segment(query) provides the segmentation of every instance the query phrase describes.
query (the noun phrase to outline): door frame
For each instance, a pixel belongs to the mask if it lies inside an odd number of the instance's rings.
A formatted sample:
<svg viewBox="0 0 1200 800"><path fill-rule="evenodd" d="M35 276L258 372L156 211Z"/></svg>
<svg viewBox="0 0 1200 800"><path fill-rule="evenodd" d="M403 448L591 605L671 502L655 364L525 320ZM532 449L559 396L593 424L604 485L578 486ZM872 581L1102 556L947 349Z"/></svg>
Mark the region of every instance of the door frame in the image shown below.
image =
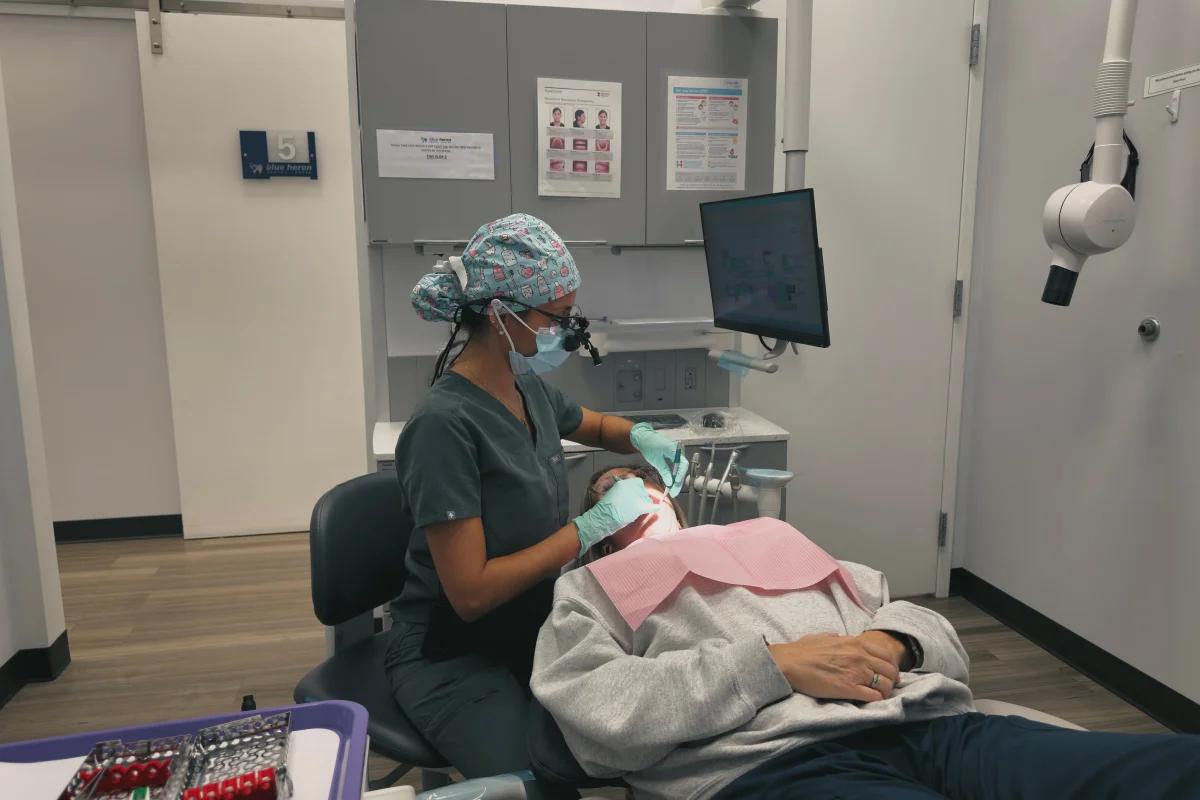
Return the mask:
<svg viewBox="0 0 1200 800"><path fill-rule="evenodd" d="M941 513L946 515L945 542L936 547L937 562L935 596L948 597L957 531L957 507L962 434L967 341L969 317L977 186L981 138L983 93L990 0L974 0L973 23L980 26L978 62L969 68L969 73L962 189L960 204L959 233L956 276L962 283L961 315L952 321L952 340L947 399L946 428L944 444ZM965 531L959 545L965 545Z"/></svg>

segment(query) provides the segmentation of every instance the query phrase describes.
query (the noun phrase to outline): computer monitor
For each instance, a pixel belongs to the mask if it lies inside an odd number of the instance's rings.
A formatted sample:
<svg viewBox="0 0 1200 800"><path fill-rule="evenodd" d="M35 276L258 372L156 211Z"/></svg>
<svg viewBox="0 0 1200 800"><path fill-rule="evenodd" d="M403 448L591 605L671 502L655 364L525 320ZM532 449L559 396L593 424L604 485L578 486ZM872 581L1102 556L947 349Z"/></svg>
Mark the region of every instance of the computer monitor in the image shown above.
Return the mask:
<svg viewBox="0 0 1200 800"><path fill-rule="evenodd" d="M830 346L826 291L822 258L818 243L813 192L811 188L766 195L702 203L700 208L715 327L821 347Z"/></svg>

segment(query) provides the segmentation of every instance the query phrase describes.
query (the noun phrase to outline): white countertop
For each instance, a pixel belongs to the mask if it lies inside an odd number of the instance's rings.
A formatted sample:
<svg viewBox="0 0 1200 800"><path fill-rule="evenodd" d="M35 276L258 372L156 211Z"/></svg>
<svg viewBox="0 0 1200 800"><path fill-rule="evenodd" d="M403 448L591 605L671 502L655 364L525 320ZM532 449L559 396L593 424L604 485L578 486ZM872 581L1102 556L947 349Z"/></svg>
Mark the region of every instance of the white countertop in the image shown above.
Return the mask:
<svg viewBox="0 0 1200 800"><path fill-rule="evenodd" d="M698 445L786 441L791 437L787 431L753 412L740 407L721 408L650 410L618 412L605 412L614 414L651 415L678 414L689 420L698 419L707 413L718 411L732 414L735 423L725 428L696 430L691 427L659 430L662 434L685 445ZM396 444L406 421L376 423L373 434L373 451L377 461L393 461ZM594 451L598 449L563 439L562 443L564 451L569 453Z"/></svg>

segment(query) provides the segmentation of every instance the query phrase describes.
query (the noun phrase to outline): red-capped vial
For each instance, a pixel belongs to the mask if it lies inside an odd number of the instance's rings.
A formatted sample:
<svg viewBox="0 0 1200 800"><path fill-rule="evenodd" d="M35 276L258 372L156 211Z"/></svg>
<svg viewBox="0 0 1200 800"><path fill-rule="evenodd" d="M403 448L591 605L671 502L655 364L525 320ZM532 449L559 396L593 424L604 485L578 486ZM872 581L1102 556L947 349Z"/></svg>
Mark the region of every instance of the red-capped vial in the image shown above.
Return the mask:
<svg viewBox="0 0 1200 800"><path fill-rule="evenodd" d="M119 764L113 764L105 772L101 787L102 791L111 791L120 788L124 783L127 772L127 768Z"/></svg>
<svg viewBox="0 0 1200 800"><path fill-rule="evenodd" d="M275 772L274 768L266 768L258 772L258 787L259 797L263 800L275 800L276 796L276 787Z"/></svg>
<svg viewBox="0 0 1200 800"><path fill-rule="evenodd" d="M182 800L203 800L200 788L188 788L184 790Z"/></svg>

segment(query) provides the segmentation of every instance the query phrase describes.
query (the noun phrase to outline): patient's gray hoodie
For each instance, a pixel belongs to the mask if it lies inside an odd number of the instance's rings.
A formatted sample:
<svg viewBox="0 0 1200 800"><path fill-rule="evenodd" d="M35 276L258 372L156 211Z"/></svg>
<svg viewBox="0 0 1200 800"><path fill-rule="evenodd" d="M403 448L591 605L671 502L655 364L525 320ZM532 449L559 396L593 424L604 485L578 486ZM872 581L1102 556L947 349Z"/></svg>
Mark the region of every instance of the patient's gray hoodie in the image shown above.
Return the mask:
<svg viewBox="0 0 1200 800"><path fill-rule="evenodd" d="M534 694L557 721L573 754L590 776L624 776L639 798L709 798L738 776L791 748L873 727L973 711L966 654L951 625L940 614L907 602L889 602L886 580L879 571L845 561L866 610L856 605L838 584L786 593L767 593L691 578L633 632L587 568L576 569L557 580L553 609L539 635L531 684ZM858 634L871 629L892 631L909 636L919 651L917 668L903 675L891 699L867 704L818 700L794 692L773 661L765 643L791 642L812 633Z"/></svg>

